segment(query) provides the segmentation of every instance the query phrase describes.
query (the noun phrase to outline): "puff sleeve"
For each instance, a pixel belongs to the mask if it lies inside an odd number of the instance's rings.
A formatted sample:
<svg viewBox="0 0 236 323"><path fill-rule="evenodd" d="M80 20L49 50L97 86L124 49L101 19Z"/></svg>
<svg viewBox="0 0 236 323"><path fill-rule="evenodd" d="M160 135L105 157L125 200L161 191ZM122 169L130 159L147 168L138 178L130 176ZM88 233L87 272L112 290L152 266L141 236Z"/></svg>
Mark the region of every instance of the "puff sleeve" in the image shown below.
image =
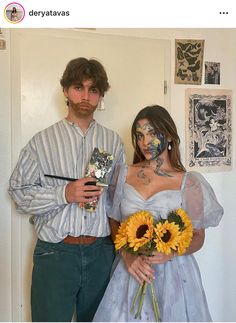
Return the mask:
<svg viewBox="0 0 236 323"><path fill-rule="evenodd" d="M114 171L111 184L109 187L108 191L109 201L107 210L108 216L109 217L119 222L121 222L122 216L120 210L120 204L123 197L124 191L124 185L125 183L128 166L124 164L117 165Z"/></svg>
<svg viewBox="0 0 236 323"><path fill-rule="evenodd" d="M223 213L223 209L217 200L216 196L212 188L205 178L199 173L195 172L188 172L186 176L185 182L182 188L182 206L186 211L191 218L194 228L198 229L210 227L214 227L218 225L222 217Z"/></svg>

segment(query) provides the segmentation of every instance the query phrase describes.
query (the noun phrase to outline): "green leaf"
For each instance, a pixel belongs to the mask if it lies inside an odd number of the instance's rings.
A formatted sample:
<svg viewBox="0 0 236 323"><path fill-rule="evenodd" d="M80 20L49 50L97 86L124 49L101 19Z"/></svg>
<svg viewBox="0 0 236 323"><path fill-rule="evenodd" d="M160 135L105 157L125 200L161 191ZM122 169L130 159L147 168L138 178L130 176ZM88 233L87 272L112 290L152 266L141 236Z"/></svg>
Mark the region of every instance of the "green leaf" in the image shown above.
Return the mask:
<svg viewBox="0 0 236 323"><path fill-rule="evenodd" d="M179 225L179 227L181 231L184 230L185 226L184 223L179 215L174 211L170 211L168 214L167 218L168 222L173 222L178 225Z"/></svg>

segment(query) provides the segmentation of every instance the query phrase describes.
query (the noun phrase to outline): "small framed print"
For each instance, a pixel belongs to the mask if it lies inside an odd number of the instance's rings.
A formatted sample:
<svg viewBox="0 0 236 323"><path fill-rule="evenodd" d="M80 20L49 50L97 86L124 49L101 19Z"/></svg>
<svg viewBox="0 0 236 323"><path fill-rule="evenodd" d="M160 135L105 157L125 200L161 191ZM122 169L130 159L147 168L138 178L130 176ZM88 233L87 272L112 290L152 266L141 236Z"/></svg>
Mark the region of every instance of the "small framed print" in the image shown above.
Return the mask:
<svg viewBox="0 0 236 323"><path fill-rule="evenodd" d="M214 84L219 85L220 83L220 63L214 62L205 62L205 84Z"/></svg>

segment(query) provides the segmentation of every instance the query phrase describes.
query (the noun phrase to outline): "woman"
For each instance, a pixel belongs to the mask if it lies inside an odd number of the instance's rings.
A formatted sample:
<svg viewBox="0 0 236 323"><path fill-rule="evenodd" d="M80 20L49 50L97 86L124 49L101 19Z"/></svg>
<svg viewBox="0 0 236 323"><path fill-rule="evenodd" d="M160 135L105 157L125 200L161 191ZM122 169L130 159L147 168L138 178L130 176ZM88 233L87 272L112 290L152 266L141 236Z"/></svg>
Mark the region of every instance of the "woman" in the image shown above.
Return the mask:
<svg viewBox="0 0 236 323"><path fill-rule="evenodd" d="M131 303L136 293L138 284L154 281L162 321L211 321L211 318L201 280L199 269L193 254L201 248L204 242L204 229L210 226L217 226L223 214L223 209L219 204L211 187L200 173L192 172L187 172L181 162L179 148L180 140L174 123L170 115L162 106L148 106L140 111L134 121L132 128L132 139L135 150L134 159L134 164L130 166L121 166L118 172L113 200L113 205L110 211L112 235L115 237L119 224L131 214L140 210L147 210L151 212L157 221L161 217L166 218L169 211L182 207L191 218L194 229L192 242L184 255L178 256L174 252L169 255L155 251L152 257L138 256L121 250L118 262L106 291L95 316L93 321L138 321L130 311ZM145 295L141 321L155 321L150 295Z"/></svg>
<svg viewBox="0 0 236 323"><path fill-rule="evenodd" d="M11 13L11 21L15 21L14 22L18 21L18 16L16 7L13 7Z"/></svg>

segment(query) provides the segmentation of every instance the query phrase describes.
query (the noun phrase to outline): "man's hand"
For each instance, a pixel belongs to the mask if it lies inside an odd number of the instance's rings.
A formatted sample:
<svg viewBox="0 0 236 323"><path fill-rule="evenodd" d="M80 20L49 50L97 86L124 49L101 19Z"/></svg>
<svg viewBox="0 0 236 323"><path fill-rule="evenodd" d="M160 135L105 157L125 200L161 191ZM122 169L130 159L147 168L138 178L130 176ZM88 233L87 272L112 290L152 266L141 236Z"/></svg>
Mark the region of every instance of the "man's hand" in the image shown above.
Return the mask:
<svg viewBox="0 0 236 323"><path fill-rule="evenodd" d="M97 198L101 195L103 188L95 185L86 185L86 183L91 182L96 182L94 178L90 177L84 177L86 178L79 179L70 183L66 185L65 192L65 196L68 203L90 202Z"/></svg>

